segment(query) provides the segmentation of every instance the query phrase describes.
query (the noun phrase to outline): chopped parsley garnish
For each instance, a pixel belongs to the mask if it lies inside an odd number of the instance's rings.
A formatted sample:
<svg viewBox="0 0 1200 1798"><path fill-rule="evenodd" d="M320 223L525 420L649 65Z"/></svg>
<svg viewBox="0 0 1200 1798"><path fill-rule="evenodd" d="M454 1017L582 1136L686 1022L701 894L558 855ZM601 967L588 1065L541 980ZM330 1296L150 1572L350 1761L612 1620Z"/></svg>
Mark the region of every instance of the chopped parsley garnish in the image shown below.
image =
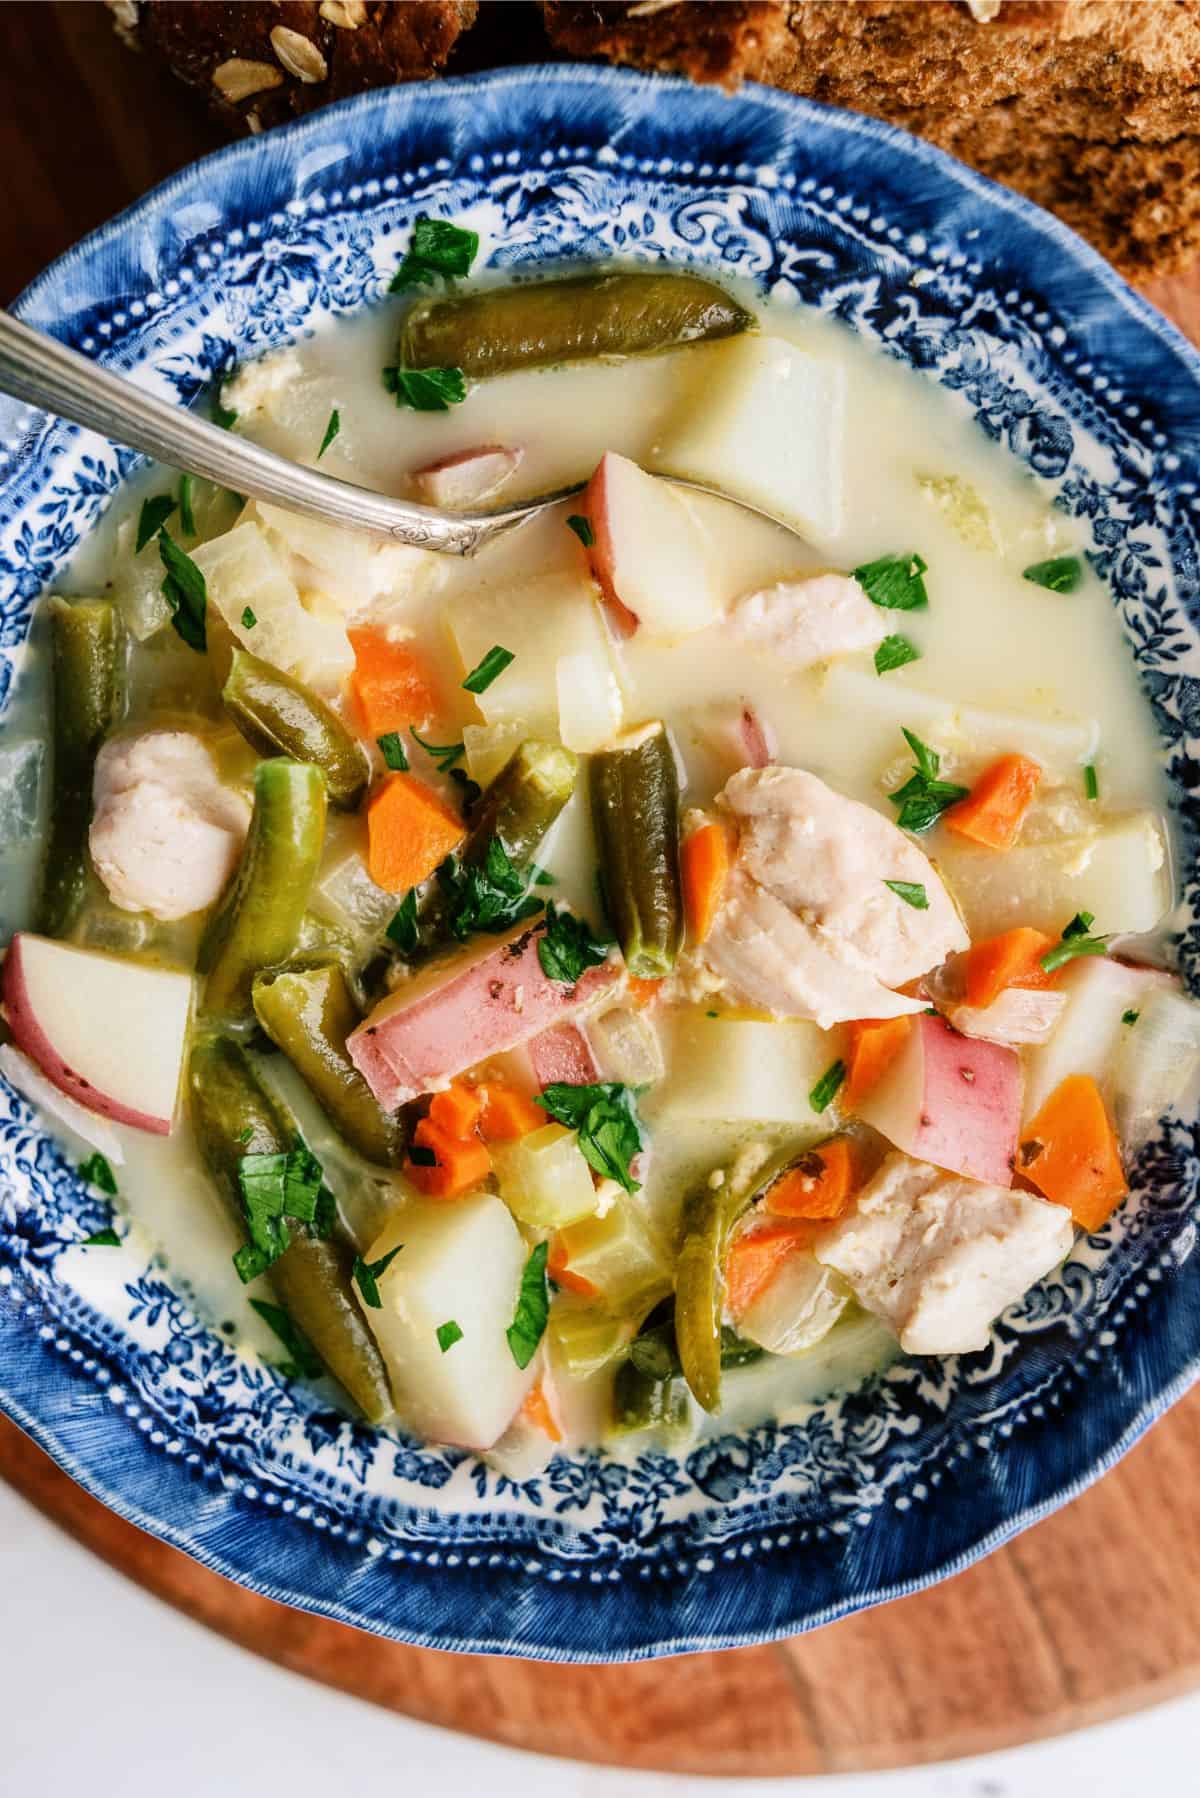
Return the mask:
<svg viewBox="0 0 1200 1798"><path fill-rule="evenodd" d="M607 959L609 945L594 938L586 920L568 911L559 909L549 902L546 907L546 930L536 946L541 969L550 979L574 986L588 968L601 965Z"/></svg>
<svg viewBox="0 0 1200 1798"><path fill-rule="evenodd" d="M1099 797L1099 788L1097 770L1093 764L1087 764L1084 769L1084 787L1086 798L1090 801L1096 801Z"/></svg>
<svg viewBox="0 0 1200 1798"><path fill-rule="evenodd" d="M336 407L331 410L316 459L320 460L338 435L340 430L340 413Z"/></svg>
<svg viewBox="0 0 1200 1798"><path fill-rule="evenodd" d="M237 1176L249 1242L234 1255L234 1266L245 1284L260 1274L284 1253L291 1242L287 1219L313 1224L318 1218L318 1203L323 1193L322 1167L301 1138L294 1149L286 1153L246 1153L238 1163Z"/></svg>
<svg viewBox="0 0 1200 1798"><path fill-rule="evenodd" d="M262 1300L251 1299L250 1304L279 1340L291 1359L280 1364L279 1371L289 1378L318 1378L324 1371L324 1365L314 1346L282 1307Z"/></svg>
<svg viewBox="0 0 1200 1798"><path fill-rule="evenodd" d="M434 284L439 277L448 281L468 275L479 246L479 237L475 231L421 213L414 222L409 247L389 286L389 292L402 291L414 286Z"/></svg>
<svg viewBox="0 0 1200 1798"><path fill-rule="evenodd" d="M206 624L207 593L205 578L193 560L180 548L163 528L158 533L159 552L165 572L161 590L170 610L173 627L182 640L191 648L201 653L206 650Z"/></svg>
<svg viewBox="0 0 1200 1798"><path fill-rule="evenodd" d="M707 1019L717 1019L720 1017L720 1013L716 1010L707 1010L705 1014Z"/></svg>
<svg viewBox="0 0 1200 1798"><path fill-rule="evenodd" d="M1140 1011L1136 1009L1128 1009L1122 1015L1121 1021L1123 1025L1132 1026L1136 1024L1140 1016Z"/></svg>
<svg viewBox="0 0 1200 1798"><path fill-rule="evenodd" d="M901 828L917 834L929 829L949 806L968 795L968 788L938 779L941 757L908 729L902 727L902 734L915 756L914 772L911 778L888 797L900 808L896 823Z"/></svg>
<svg viewBox="0 0 1200 1798"><path fill-rule="evenodd" d="M82 1239L81 1246L120 1246L120 1238L112 1228L104 1228Z"/></svg>
<svg viewBox="0 0 1200 1798"><path fill-rule="evenodd" d="M543 887L553 886L557 884L557 877L546 869L531 863L529 871L531 885Z"/></svg>
<svg viewBox="0 0 1200 1798"><path fill-rule="evenodd" d="M243 1145L247 1144L252 1140L254 1132L252 1126L246 1126L238 1134L236 1140Z"/></svg>
<svg viewBox="0 0 1200 1798"><path fill-rule="evenodd" d="M446 411L466 399L466 381L462 370L455 367L438 367L416 370L404 369L397 366L386 366L382 372L384 388L395 397L396 405L424 412Z"/></svg>
<svg viewBox="0 0 1200 1798"><path fill-rule="evenodd" d="M438 745L425 741L414 727L410 727L410 734L419 747L435 762L438 772L447 772L464 754L466 745L461 741L451 744Z"/></svg>
<svg viewBox="0 0 1200 1798"><path fill-rule="evenodd" d="M1058 593L1072 593L1079 587L1083 578L1083 563L1078 556L1069 555L1050 559L1031 565L1023 570L1022 579Z"/></svg>
<svg viewBox="0 0 1200 1798"><path fill-rule="evenodd" d="M383 735L376 740L388 770L397 771L407 771L409 767L408 758L401 738L398 732L391 732Z"/></svg>
<svg viewBox="0 0 1200 1798"><path fill-rule="evenodd" d="M905 903L914 909L926 911L929 907L929 902L925 886L920 883L913 883L895 880L885 880L884 884Z"/></svg>
<svg viewBox="0 0 1200 1798"><path fill-rule="evenodd" d="M357 1256L352 1267L352 1278L358 1286L364 1302L369 1308L382 1309L382 1301L377 1284L404 1245L401 1243L376 1261L369 1263Z"/></svg>
<svg viewBox="0 0 1200 1798"><path fill-rule="evenodd" d="M444 1354L463 1338L463 1332L456 1320L449 1320L436 1328L436 1337L440 1350Z"/></svg>
<svg viewBox="0 0 1200 1798"><path fill-rule="evenodd" d="M254 629L257 623L257 617L251 607L247 605L243 610L241 617L241 623L244 629Z"/></svg>
<svg viewBox="0 0 1200 1798"><path fill-rule="evenodd" d="M915 552L908 555L888 555L854 569L853 576L862 586L873 603L881 608L908 611L927 608L929 601L923 578L928 566L921 556Z"/></svg>
<svg viewBox="0 0 1200 1798"><path fill-rule="evenodd" d="M875 651L874 664L877 675L881 675L920 659L920 652L909 638L901 634L893 634L885 638Z"/></svg>
<svg viewBox="0 0 1200 1798"><path fill-rule="evenodd" d="M180 479L178 501L181 527L185 535L193 537L197 535L193 504L193 487L192 476L185 472Z"/></svg>
<svg viewBox="0 0 1200 1798"><path fill-rule="evenodd" d="M604 1177L613 1178L630 1194L641 1189L631 1172L631 1162L641 1149L642 1140L631 1088L617 1082L581 1084L559 1082L548 1085L534 1100L558 1122L578 1132L579 1148L590 1165Z"/></svg>
<svg viewBox="0 0 1200 1798"><path fill-rule="evenodd" d="M574 532L585 549L593 546L595 541L593 528L588 518L582 515L574 514L568 516L566 520L567 527Z"/></svg>
<svg viewBox="0 0 1200 1798"><path fill-rule="evenodd" d="M416 949L418 941L416 889L410 889L403 899L386 928L385 934L403 953L410 954Z"/></svg>
<svg viewBox="0 0 1200 1798"><path fill-rule="evenodd" d="M811 1090L809 1096L810 1106L814 1113L823 1113L831 1103L845 1080L847 1071L844 1061L837 1059L826 1071Z"/></svg>
<svg viewBox="0 0 1200 1798"><path fill-rule="evenodd" d="M112 1168L106 1157L99 1152L94 1152L89 1158L79 1165L78 1172L84 1181L111 1196L116 1196L118 1192L118 1184Z"/></svg>
<svg viewBox="0 0 1200 1798"><path fill-rule="evenodd" d="M549 1296L546 1271L549 1245L544 1240L533 1248L524 1267L514 1319L505 1334L516 1365L522 1369L527 1368L541 1341L549 1316Z"/></svg>
<svg viewBox="0 0 1200 1798"><path fill-rule="evenodd" d="M135 542L135 554L139 554L156 535L174 511L176 502L170 494L158 494L145 499L140 511Z"/></svg>
<svg viewBox="0 0 1200 1798"><path fill-rule="evenodd" d="M409 1159L413 1166L434 1167L438 1164L435 1151L426 1145L414 1144L409 1151Z"/></svg>
<svg viewBox="0 0 1200 1798"><path fill-rule="evenodd" d="M217 426L224 429L231 429L238 419L238 412L223 403L223 387L230 383L237 373L237 364L228 367L217 383L213 393L212 408L212 419Z"/></svg>
<svg viewBox="0 0 1200 1798"><path fill-rule="evenodd" d="M1108 955L1108 938L1089 935L1095 916L1087 910L1076 914L1063 930L1060 942L1038 960L1043 972L1052 973L1073 959L1085 956Z"/></svg>
<svg viewBox="0 0 1200 1798"><path fill-rule="evenodd" d="M450 858L437 869L438 884L448 901L447 922L451 933L461 942L478 932L500 933L542 909L543 901L530 894L527 872L513 863L498 835L489 840L483 861L464 866L455 856Z"/></svg>
<svg viewBox="0 0 1200 1798"><path fill-rule="evenodd" d="M514 660L514 653L500 645L494 645L462 682L462 689L475 694L482 694Z"/></svg>

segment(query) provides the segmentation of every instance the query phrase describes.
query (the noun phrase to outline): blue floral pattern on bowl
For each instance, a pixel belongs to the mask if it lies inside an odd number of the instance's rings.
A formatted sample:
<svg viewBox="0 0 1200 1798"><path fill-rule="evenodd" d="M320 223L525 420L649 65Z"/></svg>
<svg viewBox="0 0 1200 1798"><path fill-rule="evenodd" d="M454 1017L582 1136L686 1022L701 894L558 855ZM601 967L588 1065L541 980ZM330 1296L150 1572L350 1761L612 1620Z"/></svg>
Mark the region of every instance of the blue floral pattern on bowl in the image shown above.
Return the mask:
<svg viewBox="0 0 1200 1798"><path fill-rule="evenodd" d="M731 1645L804 1629L951 1573L1066 1499L1115 1460L1195 1376L1200 1355L1200 1264L1193 1254L1199 1158L1194 1120L1169 1119L1139 1160L1135 1190L1115 1224L1079 1245L1063 1272L1004 1314L987 1352L940 1361L901 1361L856 1393L809 1408L803 1419L704 1442L682 1455L578 1453L517 1484L470 1456L358 1425L233 1347L202 1321L135 1231L84 1278L75 1245L106 1218L22 1099L0 1086L0 1403L81 1482L131 1519L267 1595L422 1645L596 1660ZM1032 469L1086 527L1094 566L1109 581L1161 733L1171 777L1185 890L1178 949L1187 976L1198 974L1200 362L1183 340L1062 225L888 126L759 90L728 96L607 69L522 70L369 95L220 154L169 183L56 263L20 300L21 317L185 404L230 366L382 296L418 209L451 216L480 228L489 261L521 270L551 258L687 261L829 314L938 382ZM32 605L100 514L134 458L73 429L0 404L0 705L20 662Z"/></svg>

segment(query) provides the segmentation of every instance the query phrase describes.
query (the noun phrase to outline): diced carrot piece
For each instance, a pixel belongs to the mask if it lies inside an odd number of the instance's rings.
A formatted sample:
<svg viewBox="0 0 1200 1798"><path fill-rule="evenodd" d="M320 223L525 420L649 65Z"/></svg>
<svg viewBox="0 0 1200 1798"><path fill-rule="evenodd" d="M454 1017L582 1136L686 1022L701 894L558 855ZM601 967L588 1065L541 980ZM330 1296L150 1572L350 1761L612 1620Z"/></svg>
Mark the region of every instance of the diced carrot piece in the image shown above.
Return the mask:
<svg viewBox="0 0 1200 1798"><path fill-rule="evenodd" d="M550 1408L541 1380L528 1392L519 1414L523 1420L546 1435L552 1442L561 1442L563 1438L562 1431Z"/></svg>
<svg viewBox="0 0 1200 1798"><path fill-rule="evenodd" d="M456 1081L446 1090L436 1093L431 1100L428 1116L437 1127L458 1140L466 1140L475 1132L483 1111L483 1099L478 1090Z"/></svg>
<svg viewBox="0 0 1200 1798"><path fill-rule="evenodd" d="M515 1140L545 1126L550 1115L528 1097L504 1083L488 1081L481 1089L483 1103L480 1130L485 1142Z"/></svg>
<svg viewBox="0 0 1200 1798"><path fill-rule="evenodd" d="M1128 1192L1116 1134L1095 1081L1088 1075L1070 1075L1060 1083L1022 1133L1018 1162L1019 1172L1048 1199L1069 1208L1076 1223L1089 1232L1099 1230Z"/></svg>
<svg viewBox="0 0 1200 1798"><path fill-rule="evenodd" d="M964 996L966 1004L973 1008L985 1008L994 1002L1003 991L1013 986L1042 989L1053 985L1056 976L1047 973L1040 967L1040 958L1054 947L1055 939L1031 927L1019 927L974 944L963 958Z"/></svg>
<svg viewBox="0 0 1200 1798"><path fill-rule="evenodd" d="M993 849L1006 850L1012 847L1041 777L1041 766L1029 758L1016 753L1000 757L985 770L966 797L950 807L942 816L945 826L959 836Z"/></svg>
<svg viewBox="0 0 1200 1798"><path fill-rule="evenodd" d="M409 645L393 642L379 630L360 628L347 631L355 656L355 668L350 684L362 728L372 739L431 719L438 715L440 704L437 688L423 660Z"/></svg>
<svg viewBox="0 0 1200 1798"><path fill-rule="evenodd" d="M599 1298L599 1290L593 1283L582 1276L573 1272L568 1265L566 1251L559 1237L552 1240L547 1263L548 1275L559 1287L589 1299Z"/></svg>
<svg viewBox="0 0 1200 1798"><path fill-rule="evenodd" d="M369 874L376 885L391 893L406 893L429 877L461 842L465 834L461 819L441 797L413 774L392 773L373 791L367 806Z"/></svg>
<svg viewBox="0 0 1200 1798"><path fill-rule="evenodd" d="M888 1067L906 1043L910 1027L910 1019L906 1016L881 1020L860 1020L849 1025L846 1056L847 1076L840 1096L844 1110L853 1111L861 1101L882 1077Z"/></svg>
<svg viewBox="0 0 1200 1798"><path fill-rule="evenodd" d="M805 1220L780 1219L745 1231L734 1239L727 1250L724 1269L727 1307L735 1319L744 1314L770 1283L786 1259L796 1252L809 1248L821 1227Z"/></svg>
<svg viewBox="0 0 1200 1798"><path fill-rule="evenodd" d="M662 977L648 978L629 976L627 983L627 993L632 1004L639 1009L644 1009L656 999L663 983Z"/></svg>
<svg viewBox="0 0 1200 1798"><path fill-rule="evenodd" d="M801 1158L798 1163L769 1188L765 1199L766 1211L778 1216L815 1220L834 1220L844 1212L857 1182L857 1171L853 1145L848 1137L840 1136L832 1138Z"/></svg>
<svg viewBox="0 0 1200 1798"><path fill-rule="evenodd" d="M414 1145L433 1152L435 1160L432 1166L409 1161L403 1169L410 1180L425 1196L440 1199L455 1199L477 1188L491 1171L491 1160L487 1148L477 1137L461 1140L449 1134L427 1117L420 1120L414 1132Z"/></svg>
<svg viewBox="0 0 1200 1798"><path fill-rule="evenodd" d="M725 829L719 822L702 825L685 838L680 847L680 869L682 890L689 937L695 943L702 942L710 930L720 903L730 864L729 840Z"/></svg>

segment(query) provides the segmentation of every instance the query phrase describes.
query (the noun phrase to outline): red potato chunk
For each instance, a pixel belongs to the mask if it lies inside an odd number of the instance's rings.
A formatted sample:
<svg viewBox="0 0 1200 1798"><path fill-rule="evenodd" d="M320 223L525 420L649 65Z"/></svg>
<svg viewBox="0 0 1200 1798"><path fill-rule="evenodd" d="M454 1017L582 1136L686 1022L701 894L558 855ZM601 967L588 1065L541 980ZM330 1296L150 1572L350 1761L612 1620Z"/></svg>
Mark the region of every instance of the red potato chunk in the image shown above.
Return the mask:
<svg viewBox="0 0 1200 1798"><path fill-rule="evenodd" d="M628 637L640 627L653 636L678 637L714 624L722 613L722 597L714 584L704 531L682 495L667 482L646 473L629 459L609 451L602 459L585 492L582 504L594 538L589 550L589 565L604 594L611 626L618 637Z"/></svg>
<svg viewBox="0 0 1200 1798"><path fill-rule="evenodd" d="M486 445L452 454L415 471L412 480L418 498L425 504L450 511L467 509L494 497L511 481L523 459L525 451L498 445Z"/></svg>
<svg viewBox="0 0 1200 1798"><path fill-rule="evenodd" d="M957 1034L939 1018L923 1014L913 1019L906 1043L877 1085L860 1104L858 1114L901 1150L918 1159L988 1184L1010 1188L1019 1132L1023 1083L1018 1055L1011 1048Z"/></svg>

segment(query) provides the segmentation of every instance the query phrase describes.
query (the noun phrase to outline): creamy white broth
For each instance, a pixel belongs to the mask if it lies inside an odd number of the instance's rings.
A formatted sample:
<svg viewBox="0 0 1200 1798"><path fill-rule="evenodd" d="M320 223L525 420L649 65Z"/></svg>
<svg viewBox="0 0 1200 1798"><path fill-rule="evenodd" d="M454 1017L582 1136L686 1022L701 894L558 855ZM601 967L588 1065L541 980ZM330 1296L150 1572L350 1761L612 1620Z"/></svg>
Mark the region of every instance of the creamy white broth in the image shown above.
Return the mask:
<svg viewBox="0 0 1200 1798"><path fill-rule="evenodd" d="M807 769L892 818L881 781L888 762L906 762L899 718L953 750L952 713L980 707L1064 725L1064 752L1045 761L1062 782L1082 782L1082 760L1069 729L1081 724L1106 809L1166 808L1154 734L1108 592L1089 570L1079 591L1063 596L1021 579L1027 564L1081 547L1079 528L1051 507L1052 493L981 432L960 403L839 326L790 308L757 306L766 328L842 365L846 380L846 497L842 527L817 547L747 511L701 495L688 500L707 533L717 580L730 597L793 575L828 568L847 570L884 553L918 551L927 563L928 612L889 614L889 624L919 645L921 660L877 680L868 654L842 658L837 671L859 678L848 686L823 668L797 673L713 630L670 643L635 637L617 650L626 725L661 716L670 724L685 774L684 807L708 805L731 770L705 733L720 708L750 702L776 737L779 761ZM241 374L237 388L240 431L311 464L334 406L341 426L320 467L382 491L401 491L409 472L427 462L486 442L520 446L525 460L506 499L585 479L607 449L651 466L679 408L704 406L689 352L512 374L474 385L464 403L443 415L398 410L378 376L392 356L397 310L388 304L366 317L337 323ZM239 1237L210 1191L182 1123L169 1143L118 1126L126 1158L120 1173L122 1204L157 1246L202 1313L267 1354L274 1345L229 1265ZM570 501L466 562L397 562L397 580L373 615L407 629L438 658L448 706L435 734L440 741L480 716L462 690L446 621L484 594L521 596L540 577L579 581L584 552L566 524ZM709 1427L737 1427L859 1381L897 1352L890 1334L874 1325L840 1329L811 1354L730 1373L725 1413ZM642 1104L652 1147L639 1204L669 1238L683 1190L737 1150L746 1125L655 1126L660 1099L652 1091ZM554 897L593 917L595 852L584 781L537 855L557 881ZM378 1223L373 1204L405 1203L403 1181L382 1180L364 1203L363 1168L343 1168L313 1106L300 1119L315 1150L331 1158L331 1180L366 1249ZM78 556L61 590L94 594L110 582L118 530L165 477L151 473L132 484ZM973 548L921 485L921 477L953 477L975 489L990 516L995 548ZM147 676L157 654L179 679L170 696L178 704L187 686L188 655L169 634L134 652L136 709L161 707L160 675ZM598 1432L603 1382L592 1382L568 1405L568 1436L581 1441ZM24 685L25 715L15 715L5 734L28 727L41 675L34 656ZM945 737L916 714L925 694L948 719ZM359 820L338 820L338 850L364 839ZM798 1141L794 1127L777 1131L778 1140ZM418 754L413 772L431 772Z"/></svg>

